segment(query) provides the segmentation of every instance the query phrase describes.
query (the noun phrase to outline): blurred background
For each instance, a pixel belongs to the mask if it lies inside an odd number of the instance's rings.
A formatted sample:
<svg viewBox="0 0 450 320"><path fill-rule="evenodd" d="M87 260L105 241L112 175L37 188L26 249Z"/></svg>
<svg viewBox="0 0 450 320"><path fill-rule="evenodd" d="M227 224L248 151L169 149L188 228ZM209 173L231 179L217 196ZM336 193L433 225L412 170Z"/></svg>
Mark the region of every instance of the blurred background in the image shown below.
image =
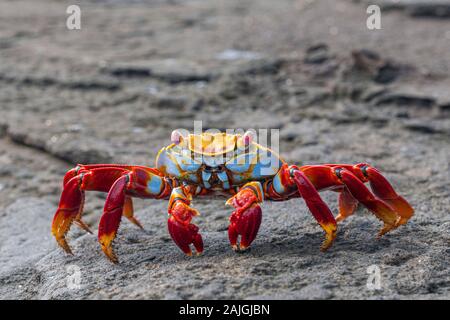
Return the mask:
<svg viewBox="0 0 450 320"><path fill-rule="evenodd" d="M322 262L326 270L331 262L339 274L346 270L348 258L364 265L369 257L389 260L380 262L392 266L388 276L403 285L390 286L376 297L449 297L448 250L449 241L450 69L450 1L382 0L283 0L279 1L123 0L58 1L54 0L1 0L0 7L0 278L2 296L23 298L50 297L143 297L148 298L259 297L315 297L330 298L372 296L358 293L365 284L365 269L344 279L331 276L328 287L316 284L310 276ZM116 270L107 282L85 287L81 295L53 290L60 287L48 273L49 259L54 259L54 268L68 261L55 247L49 233L50 220L58 202L63 174L77 163L125 163L153 166L157 150L170 143L170 132L176 128L192 129L194 120L202 120L204 128L280 129L280 151L285 160L293 164L348 163L368 162L381 169L416 209L415 221L388 239L402 238L406 247L374 244L369 254L365 246L376 232L377 220L362 210L363 221L370 220L373 224L351 225L350 230L367 229L367 238L349 243L349 247L362 246L357 257L340 256L317 258L321 234L302 202L271 207L266 210L271 217L283 211L280 221L268 221L259 238L275 234L282 247L260 247L240 266L244 270L255 264L263 264L249 278L252 283L229 283L229 277L219 281L213 276L223 272L212 268L208 282L201 276L185 287L167 283L156 292L154 287L139 289L123 278L125 290L116 287ZM225 233L228 213L221 201L199 200L203 227L220 241L212 266L222 263L222 254L231 259ZM151 211L137 215L165 232L165 204L135 201L136 210ZM286 237L298 238L304 228L311 228L309 259L293 271L289 267L307 254L294 251L300 244L283 242ZM105 195L93 193L88 196L85 211L88 222L95 230ZM76 231L79 252L89 245L98 268L111 268L100 254L94 239ZM71 5L79 5L81 29L68 30L66 9ZM381 29L370 29L367 25L369 4L381 8ZM180 264L187 263L174 245L161 241ZM138 240L153 241L152 233L143 235L131 228ZM273 278L267 288L260 285L265 271ZM143 265L165 265L156 251L154 261ZM426 270L413 275L399 274L405 269ZM324 195L335 211L335 195ZM272 251L278 251L277 262L267 261ZM118 290L106 293L101 288L106 283ZM142 283L144 277L160 277L147 272L136 277ZM300 218L287 217L291 211L302 211ZM143 268L135 261L136 268L130 267L129 274ZM156 205L161 212L158 216L149 209ZM435 265L417 266L424 261L434 261ZM298 275L302 266L314 269ZM25 276L17 276L17 270L29 270ZM296 224L296 234L290 234L290 227ZM122 256L134 250L123 247ZM78 256L76 261L82 265L87 262ZM214 211L224 214L213 220ZM46 280L35 278L37 272ZM22 259L28 253L33 259ZM142 252L149 244L142 243Z"/></svg>

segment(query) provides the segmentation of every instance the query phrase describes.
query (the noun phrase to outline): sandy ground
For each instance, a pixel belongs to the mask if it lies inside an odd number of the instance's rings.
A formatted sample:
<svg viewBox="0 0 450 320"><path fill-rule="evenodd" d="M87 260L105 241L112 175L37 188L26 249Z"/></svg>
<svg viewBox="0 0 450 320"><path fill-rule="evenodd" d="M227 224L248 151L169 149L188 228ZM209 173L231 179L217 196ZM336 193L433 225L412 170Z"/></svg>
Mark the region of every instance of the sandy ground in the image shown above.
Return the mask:
<svg viewBox="0 0 450 320"><path fill-rule="evenodd" d="M173 298L196 299L204 298L359 299L450 298L449 235L450 76L450 1L395 1L369 1L382 7L382 30L366 29L368 1L333 0L313 1L250 1L104 0L78 1L82 11L82 30L68 30L65 24L68 1L1 1L0 6L0 298L77 298ZM380 169L417 210L409 224L376 241L379 222L363 208L340 225L337 242L326 254L319 251L323 234L301 200L264 204L263 224L251 250L243 255L231 252L226 233L230 211L221 200L198 199L194 206L203 213L196 221L205 239L206 250L202 257L186 258L171 241L166 229L166 201L136 201L136 213L147 231L139 231L124 220L115 244L122 263L114 266L104 258L95 237L73 228L69 236L76 255L69 258L57 247L50 234L50 224L60 195L62 175L76 163L112 162L153 166L157 150L168 143L173 128L192 128L194 120L202 120L204 128L279 128L281 155L290 163L300 164L368 162ZM89 193L84 218L96 230L105 195ZM381 289L369 291L367 267L375 265L380 269ZM80 270L81 286L71 289L72 270ZM322 194L332 210L337 211L336 194Z"/></svg>

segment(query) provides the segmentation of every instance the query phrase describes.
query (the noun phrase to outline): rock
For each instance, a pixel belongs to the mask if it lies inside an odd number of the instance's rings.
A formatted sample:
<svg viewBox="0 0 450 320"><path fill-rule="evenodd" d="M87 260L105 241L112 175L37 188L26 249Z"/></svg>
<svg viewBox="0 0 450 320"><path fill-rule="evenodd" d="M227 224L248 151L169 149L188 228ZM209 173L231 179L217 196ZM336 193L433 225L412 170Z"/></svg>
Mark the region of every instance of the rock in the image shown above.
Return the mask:
<svg viewBox="0 0 450 320"><path fill-rule="evenodd" d="M371 76L372 80L377 83L382 84L388 84L396 80L399 76L404 75L411 71L411 67L406 65L400 64L391 60L382 58L378 53L370 50L364 49L352 51L352 56L354 65L353 66L356 70L364 72Z"/></svg>
<svg viewBox="0 0 450 320"><path fill-rule="evenodd" d="M409 120L402 126L405 128L409 130L421 133L428 134L444 133L446 132L450 133L450 128L449 130L446 124L445 126L447 130L444 129L439 122L435 121L427 121L413 120Z"/></svg>
<svg viewBox="0 0 450 320"><path fill-rule="evenodd" d="M268 58L266 59L261 59L249 62L242 65L238 66L236 71L237 75L248 75L252 76L259 75L272 74L276 74L282 66L286 61L280 58L274 58L270 59Z"/></svg>
<svg viewBox="0 0 450 320"><path fill-rule="evenodd" d="M0 214L0 279L6 282L5 274L10 274L15 272L24 268L32 268L36 262L56 247L51 241L50 229L51 221L55 208L53 205L41 200L23 198L25 199L18 199ZM17 248L19 244L20 250Z"/></svg>
<svg viewBox="0 0 450 320"><path fill-rule="evenodd" d="M108 67L107 72L114 76L118 77L137 78L145 77L149 77L153 74L152 73L151 69L139 67L129 66L118 66L110 68L109 69Z"/></svg>
<svg viewBox="0 0 450 320"><path fill-rule="evenodd" d="M439 108L441 112L445 115L446 115L450 114L450 103L443 103L439 105Z"/></svg>
<svg viewBox="0 0 450 320"><path fill-rule="evenodd" d="M304 62L308 64L319 64L323 63L329 59L330 59L330 55L328 46L325 44L319 44L310 47L307 49L305 59L304 57Z"/></svg>
<svg viewBox="0 0 450 320"><path fill-rule="evenodd" d="M97 90L116 91L121 87L118 83L94 80L82 79L78 79L68 80L56 78L46 76L46 77L18 76L12 76L0 74L0 81L5 81L17 83L17 85L27 87L31 86L42 87L46 87L53 86L64 89L69 89L85 91Z"/></svg>
<svg viewBox="0 0 450 320"><path fill-rule="evenodd" d="M417 17L440 18L450 18L450 4L446 3L422 3L411 7L408 11L411 16Z"/></svg>
<svg viewBox="0 0 450 320"><path fill-rule="evenodd" d="M436 100L432 97L422 96L410 94L404 93L406 94L400 93L388 93L381 95L374 99L373 100L374 105L378 106L389 105L391 104L401 106L409 106L425 108L430 108L436 104Z"/></svg>
<svg viewBox="0 0 450 320"><path fill-rule="evenodd" d="M1 138L5 136L7 132L8 126L6 123L0 123L0 138Z"/></svg>
<svg viewBox="0 0 450 320"><path fill-rule="evenodd" d="M258 59L262 57L262 55L256 52L231 49L227 49L216 55L216 58L220 60L225 60L229 61L238 60L253 60Z"/></svg>
<svg viewBox="0 0 450 320"><path fill-rule="evenodd" d="M156 107L158 108L165 109L169 109L180 110L185 107L188 103L188 99L186 97L178 96L180 97L172 96L161 96L157 98Z"/></svg>
<svg viewBox="0 0 450 320"><path fill-rule="evenodd" d="M413 223L394 232L378 242L373 238L380 223L366 214L353 217L341 226L342 231L335 244L325 255L319 249L323 234L301 200L267 204L263 205L264 217L260 233L249 251L243 254L235 254L229 247L226 231L213 231L228 218L216 220L213 212L208 212L209 208L229 211L221 201L196 202L196 208L208 215L195 219L200 226L205 243L205 253L199 257L185 257L168 237L166 227L166 201L148 201L145 210L139 210L135 213L148 231L141 231L127 221L123 221L114 245L121 261L119 265L113 265L104 256L94 235L86 234L74 226L67 237L76 256L67 256L56 245L50 233L49 227L55 207L39 199L19 199L0 214L0 294L0 298L57 299L88 299L153 298L181 298L186 299L223 298L278 299L380 298L396 295L400 297L412 293L402 285L405 281L404 277L396 278L408 265L410 279L421 276L421 270L412 267L422 259L433 258L434 267L417 286L431 286L438 281L448 281L448 265L445 254L440 253L445 244L444 240L433 243L429 239L438 239L437 230L432 232L424 230ZM370 291L365 287L368 278L367 269L372 264L379 264L386 286L380 291ZM432 218L428 218L429 223L437 222ZM438 270L447 270L444 274ZM419 211L418 215L427 214ZM235 277L242 274L246 277ZM21 249L17 250L17 242Z"/></svg>
<svg viewBox="0 0 450 320"><path fill-rule="evenodd" d="M0 299L449 299L450 186L448 149L450 132L448 32L450 20L421 21L382 9L382 30L366 30L367 5L380 4L381 0L339 1L335 12L328 1L273 1L222 1L220 11L212 1L124 0L89 1L90 10L109 14L82 14L82 31L64 32L47 24L62 14L51 0L0 3ZM145 227L144 232L123 219L114 245L121 264L113 265L105 257L95 236L73 227L67 236L75 255L70 257L57 247L49 229L61 191L61 179L74 163L123 163L155 167L154 159L160 148L170 144L170 133L177 128L192 129L194 120L203 120L203 129L277 129L273 146L288 164L304 165L367 162L379 169L416 210L409 223L376 240L381 222L361 205L355 214L339 224L336 241L326 253L319 250L325 235L301 198L262 204L263 219L258 236L248 251L237 255L230 248L227 230L232 209L224 205L225 198L195 197L192 205L202 213L192 220L200 229L206 247L203 256L185 257L167 233L167 200L134 200L135 214ZM86 192L84 219L96 233L107 193ZM338 212L337 192L320 192L333 214ZM381 288L373 291L367 284L374 266L380 269ZM429 7L438 1L420 1ZM398 1L403 6L418 0Z"/></svg>
<svg viewBox="0 0 450 320"><path fill-rule="evenodd" d="M81 141L75 141L68 136L63 139L52 140L46 141L39 136L33 135L23 131L24 128L13 127L8 132L9 137L16 143L49 153L62 160L75 164L81 163L85 164L92 163L105 163L114 162L113 154L106 142L93 139L88 139Z"/></svg>
<svg viewBox="0 0 450 320"><path fill-rule="evenodd" d="M398 77L401 71L401 68L396 65L395 65L390 62L387 62L381 66L378 70L374 78L375 82L384 84L392 82Z"/></svg>
<svg viewBox="0 0 450 320"><path fill-rule="evenodd" d="M211 81L218 75L206 70L201 66L190 62L173 59L167 59L165 60L160 60L144 62L138 62L109 65L102 68L102 71L111 75L124 78L152 78L172 84L176 84L186 82L206 82Z"/></svg>
<svg viewBox="0 0 450 320"><path fill-rule="evenodd" d="M387 10L401 10L414 17L425 18L434 18L441 19L450 18L450 3L440 0L399 0L395 1L385 0L371 1L370 4L377 4L381 5L381 8Z"/></svg>

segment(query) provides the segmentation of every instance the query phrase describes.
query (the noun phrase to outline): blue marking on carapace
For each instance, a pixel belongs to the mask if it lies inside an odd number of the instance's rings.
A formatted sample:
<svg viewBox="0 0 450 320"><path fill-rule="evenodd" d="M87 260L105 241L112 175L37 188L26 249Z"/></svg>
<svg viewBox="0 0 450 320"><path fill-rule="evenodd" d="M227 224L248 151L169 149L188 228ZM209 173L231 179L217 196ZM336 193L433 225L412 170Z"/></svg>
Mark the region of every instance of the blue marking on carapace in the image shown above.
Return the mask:
<svg viewBox="0 0 450 320"><path fill-rule="evenodd" d="M243 173L248 171L250 168L251 164L255 162L255 160L256 154L244 154L236 157L232 159L228 162L225 164L226 168L233 172L239 173Z"/></svg>

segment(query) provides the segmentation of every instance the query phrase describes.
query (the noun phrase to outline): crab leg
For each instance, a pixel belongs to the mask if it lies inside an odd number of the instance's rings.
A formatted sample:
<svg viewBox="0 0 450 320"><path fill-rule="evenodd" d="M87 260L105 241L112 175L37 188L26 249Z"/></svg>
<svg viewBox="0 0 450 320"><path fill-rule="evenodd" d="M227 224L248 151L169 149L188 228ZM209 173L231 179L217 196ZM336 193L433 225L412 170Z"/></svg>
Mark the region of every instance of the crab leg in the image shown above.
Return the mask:
<svg viewBox="0 0 450 320"><path fill-rule="evenodd" d="M339 191L338 205L339 207L339 213L337 217L336 215L336 221L339 221L338 222L343 220L354 213L358 205L358 201L354 198L347 188L346 187Z"/></svg>
<svg viewBox="0 0 450 320"><path fill-rule="evenodd" d="M117 263L118 259L112 248L112 242L116 236L124 209L126 196L126 187L130 180L130 175L126 174L117 179L111 188L108 194L104 207L104 212L101 218L98 231L98 239L101 245L103 251L112 262Z"/></svg>
<svg viewBox="0 0 450 320"><path fill-rule="evenodd" d="M260 182L250 182L243 186L236 195L227 200L226 204L232 206L236 209L230 217L230 224L228 229L228 233L231 246L235 251L244 250L248 248L255 238L258 232L262 218L262 213L259 203L263 202L264 198L263 188ZM238 237L241 236L240 242L238 245Z"/></svg>
<svg viewBox="0 0 450 320"><path fill-rule="evenodd" d="M292 178L298 188L299 193L304 200L307 206L320 225L326 233L326 237L320 249L324 251L330 247L336 236L337 228L336 222L329 208L321 198L317 190L305 174L296 166L291 166L289 170Z"/></svg>
<svg viewBox="0 0 450 320"><path fill-rule="evenodd" d="M330 188L336 188L341 189L345 187L342 192L348 190L352 197L372 212L384 223L384 227L380 231L379 236L380 236L406 222L412 215L414 211L410 205L403 198L397 194L387 180L375 169L366 164L351 165L327 164L328 165L306 166L300 168L310 179L318 190ZM353 212L347 208L352 206L352 199L347 195L341 195L341 202L345 204L345 208L346 212L342 211L339 217L340 221ZM371 192L363 183L369 181L374 193Z"/></svg>
<svg viewBox="0 0 450 320"><path fill-rule="evenodd" d="M68 232L73 222L77 222L78 225L84 229L90 231L86 225L81 219L85 195L83 191L92 190L107 192L113 183L126 170L119 168L101 167L91 170L87 170L82 166L78 166L67 173L64 178L64 184L58 208L54 216L52 224L52 233L55 237L58 243L68 254L73 254L65 238L66 233Z"/></svg>
<svg viewBox="0 0 450 320"><path fill-rule="evenodd" d="M84 191L91 190L109 192L99 228L99 239L105 252L112 261L118 261L112 251L111 244L116 234L122 214L133 223L142 227L138 220L134 217L131 197L154 198L163 198L168 196L172 188L171 184L163 178L159 171L155 169L137 166L109 165L91 165L87 166L80 166L69 171L66 175L59 205L54 217L52 225L52 232L60 246L67 252L72 253L65 237L73 221L81 227L88 228L81 219L82 206L84 202ZM128 179L128 184L123 182Z"/></svg>
<svg viewBox="0 0 450 320"><path fill-rule="evenodd" d="M369 181L372 191L373 189L374 194L387 203L399 214L401 218L398 222L400 224L404 224L414 215L414 210L408 202L401 196L396 193L394 189L384 176L375 168L363 163L355 166L355 169L358 168Z"/></svg>
<svg viewBox="0 0 450 320"><path fill-rule="evenodd" d="M69 254L73 254L65 238L65 236L74 220L77 216L79 217L83 207L84 199L84 191L80 190L79 185L79 178L75 177L65 184L60 200L59 206L54 216L52 223L52 233L55 237L58 244Z"/></svg>
<svg viewBox="0 0 450 320"><path fill-rule="evenodd" d="M123 208L123 216L125 216L129 221L137 226L141 229L144 229L142 225L134 216L134 212L132 198L128 196L124 198L126 199L125 200Z"/></svg>
<svg viewBox="0 0 450 320"><path fill-rule="evenodd" d="M354 198L377 216L384 224L383 228L380 230L379 235L380 236L395 228L399 218L394 209L385 202L373 195L360 179L359 179L349 170L337 167L332 169L333 172L340 181L345 184Z"/></svg>
<svg viewBox="0 0 450 320"><path fill-rule="evenodd" d="M355 165L341 164L311 165L299 167L284 164L275 177L264 184L264 193L269 200L285 200L297 197L303 197L308 207L327 234L322 250L328 248L334 239L336 230L336 224L330 211L317 192L330 189L339 192L339 214L335 220L340 221L353 214L359 202L377 216L385 224L379 233L379 237L409 220L413 214L414 210L405 199L396 193L391 185L379 171L365 163ZM363 184L369 182L373 193ZM292 187L297 185L297 190Z"/></svg>

